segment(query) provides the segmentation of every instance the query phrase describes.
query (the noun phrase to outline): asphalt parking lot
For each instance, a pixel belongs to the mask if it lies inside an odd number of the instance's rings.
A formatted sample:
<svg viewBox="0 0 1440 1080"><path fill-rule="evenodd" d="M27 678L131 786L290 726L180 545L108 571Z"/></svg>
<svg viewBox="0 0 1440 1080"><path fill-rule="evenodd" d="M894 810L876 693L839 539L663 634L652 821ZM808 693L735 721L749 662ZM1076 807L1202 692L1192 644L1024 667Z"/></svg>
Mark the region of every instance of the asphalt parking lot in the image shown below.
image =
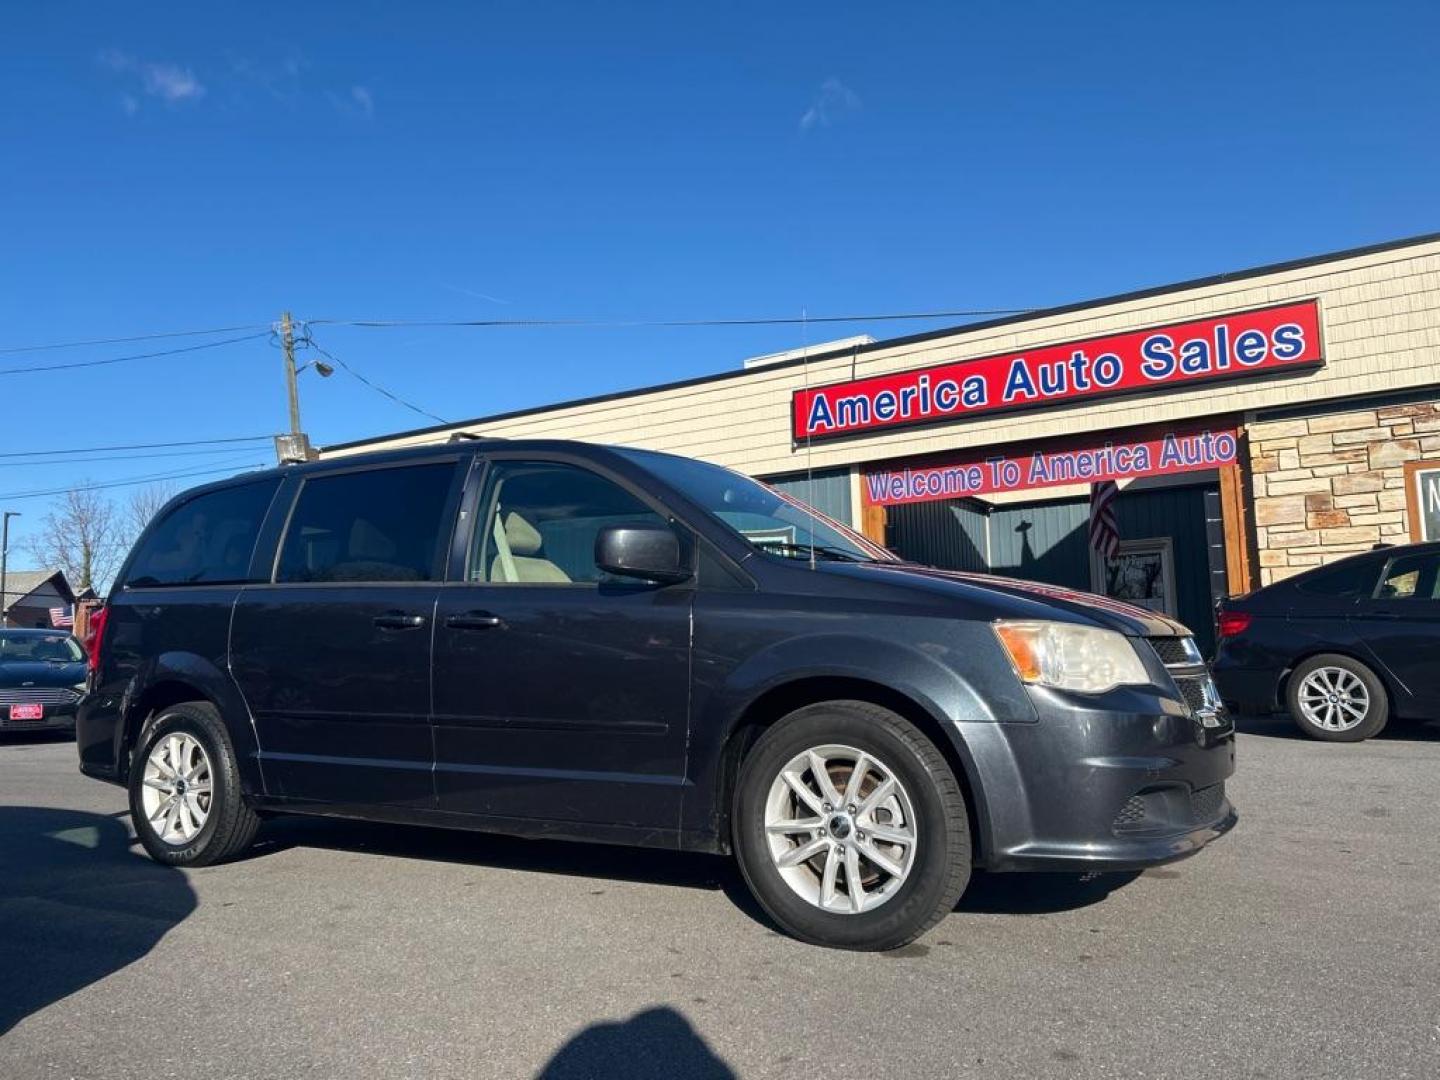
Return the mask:
<svg viewBox="0 0 1440 1080"><path fill-rule="evenodd" d="M751 905L729 864L719 859L303 819L269 821L253 856L234 864L184 874L152 864L132 841L122 790L81 778L70 742L0 740L0 1077L578 1077L791 1076L1340 1077L1435 1078L1440 1059L1440 726L1403 729L1357 747L1302 742L1283 721L1245 723L1233 796L1243 815L1238 830L1194 859L1128 879L980 876L955 913L914 946L886 956L829 952L778 936Z"/></svg>

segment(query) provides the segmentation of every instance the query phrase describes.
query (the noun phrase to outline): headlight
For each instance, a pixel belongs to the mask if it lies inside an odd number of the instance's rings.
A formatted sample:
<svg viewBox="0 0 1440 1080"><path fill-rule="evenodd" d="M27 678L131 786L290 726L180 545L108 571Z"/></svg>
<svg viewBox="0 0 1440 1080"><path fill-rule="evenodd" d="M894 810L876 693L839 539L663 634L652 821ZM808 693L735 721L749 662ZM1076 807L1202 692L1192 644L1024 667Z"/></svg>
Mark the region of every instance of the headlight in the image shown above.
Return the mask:
<svg viewBox="0 0 1440 1080"><path fill-rule="evenodd" d="M1131 641L1118 632L1066 623L1042 621L1003 621L993 624L996 634L1022 681L1071 691L1098 693L1119 685L1148 683L1150 679Z"/></svg>

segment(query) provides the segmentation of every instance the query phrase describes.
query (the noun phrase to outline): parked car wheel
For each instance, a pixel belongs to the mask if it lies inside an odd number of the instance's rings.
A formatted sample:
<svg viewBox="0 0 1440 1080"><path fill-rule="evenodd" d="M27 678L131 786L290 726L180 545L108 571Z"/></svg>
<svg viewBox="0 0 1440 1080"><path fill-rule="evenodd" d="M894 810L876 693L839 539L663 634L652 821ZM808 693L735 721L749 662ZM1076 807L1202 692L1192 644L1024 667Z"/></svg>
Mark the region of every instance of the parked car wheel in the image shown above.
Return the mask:
<svg viewBox="0 0 1440 1080"><path fill-rule="evenodd" d="M1338 654L1322 654L1307 659L1297 666L1286 684L1287 705L1291 717L1304 733L1316 739L1339 742L1357 742L1373 737L1385 727L1389 711L1388 696L1382 683L1369 667L1349 657Z"/></svg>
<svg viewBox="0 0 1440 1080"><path fill-rule="evenodd" d="M130 810L137 835L151 858L170 866L201 866L231 858L251 845L260 822L256 813L243 801L235 754L224 725L214 707L204 702L188 702L169 707L147 722L132 758L129 785Z"/></svg>
<svg viewBox="0 0 1440 1080"><path fill-rule="evenodd" d="M940 751L913 725L889 710L861 701L835 701L804 707L783 718L761 736L742 764L733 811L734 844L743 875L760 904L777 923L795 937L814 944L859 950L892 950L913 941L951 911L968 883L972 861L965 801L954 773Z"/></svg>

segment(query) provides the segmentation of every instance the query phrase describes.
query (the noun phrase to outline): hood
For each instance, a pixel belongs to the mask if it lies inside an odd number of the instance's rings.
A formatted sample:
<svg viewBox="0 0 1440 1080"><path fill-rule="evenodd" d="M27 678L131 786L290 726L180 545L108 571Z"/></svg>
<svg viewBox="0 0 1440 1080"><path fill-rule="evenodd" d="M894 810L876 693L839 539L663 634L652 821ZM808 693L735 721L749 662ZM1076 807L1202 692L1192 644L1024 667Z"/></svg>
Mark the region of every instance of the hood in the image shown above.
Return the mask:
<svg viewBox="0 0 1440 1080"><path fill-rule="evenodd" d="M86 680L86 663L82 661L59 663L39 661L0 662L0 688L16 688L28 683L36 687L63 687L72 688Z"/></svg>
<svg viewBox="0 0 1440 1080"><path fill-rule="evenodd" d="M1134 636L1173 636L1191 634L1185 626L1165 615L1106 597L1063 587L975 572L942 570L911 563L879 563L857 564L827 563L826 568L864 569L893 578L898 585L907 582L923 587L952 589L961 598L977 599L977 593L998 601L996 617L1031 618L1058 618L1062 621L1081 621Z"/></svg>

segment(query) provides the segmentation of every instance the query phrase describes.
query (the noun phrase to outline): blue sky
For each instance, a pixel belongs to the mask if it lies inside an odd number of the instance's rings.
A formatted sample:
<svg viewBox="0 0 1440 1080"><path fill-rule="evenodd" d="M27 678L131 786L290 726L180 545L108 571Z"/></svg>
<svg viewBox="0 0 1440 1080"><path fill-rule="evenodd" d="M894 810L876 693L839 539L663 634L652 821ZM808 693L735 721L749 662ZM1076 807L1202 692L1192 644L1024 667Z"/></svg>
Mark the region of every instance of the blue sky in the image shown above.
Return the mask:
<svg viewBox="0 0 1440 1080"><path fill-rule="evenodd" d="M269 323L286 307L302 318L646 320L1044 306L1439 229L1440 7L1430 3L1304 4L267 4L25 4L8 11L0 79L0 348L164 330ZM383 330L315 326L315 340L368 376L440 416L456 419L729 369L745 356L802 345L800 328ZM74 371L0 375L3 452L265 434L286 424L280 354L263 338L221 348ZM266 460L266 445L236 453L22 466L0 457L0 505L23 510L22 536L46 509L23 491ZM334 442L428 423L342 374L325 381L302 376L305 425L317 443ZM118 356L190 343L186 340L0 355L0 369ZM811 327L810 341L867 331L883 337L928 325Z"/></svg>

